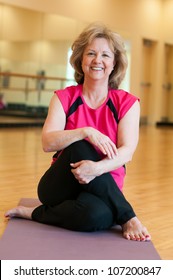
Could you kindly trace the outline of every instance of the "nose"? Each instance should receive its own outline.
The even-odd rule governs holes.
[[[102,58],[101,54],[99,53],[97,53],[94,58],[94,61],[98,63],[99,62],[101,62]]]

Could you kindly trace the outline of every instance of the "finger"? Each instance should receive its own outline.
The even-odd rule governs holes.
[[[70,166],[74,168],[76,168],[80,166],[81,162],[80,161],[75,163],[70,163]]]
[[[112,159],[116,156],[115,149],[113,149],[114,147],[110,144],[112,143],[106,142],[105,143],[101,143],[100,146],[100,148],[105,155],[107,155],[108,158]]]
[[[110,141],[109,143],[112,149],[112,151],[114,155],[118,155],[118,150],[115,144],[113,143],[115,142]]]
[[[111,154],[110,150],[106,144],[104,143],[99,143],[98,147],[104,155],[105,155],[109,158],[111,158]]]
[[[107,155],[107,151],[103,144],[103,143],[100,142],[100,144],[99,142],[97,146],[104,155]]]
[[[106,148],[108,158],[113,159],[116,155],[110,143],[105,143],[105,150]]]

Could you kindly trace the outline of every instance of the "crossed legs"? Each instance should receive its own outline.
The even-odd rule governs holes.
[[[99,156],[93,147],[86,141],[83,140],[72,144],[64,150],[57,160],[46,172],[41,179],[38,186],[38,195],[42,205],[35,208],[28,208],[20,206],[10,210],[4,215],[8,217],[18,216],[27,219],[32,219],[39,222],[58,226],[73,230],[82,231],[92,231],[110,228],[115,223],[122,225],[123,236],[127,239],[136,240],[149,240],[150,236],[147,230],[140,222],[136,216],[130,204],[129,204],[109,173],[104,174],[96,178],[88,184],[82,185],[75,179],[71,171],[70,163],[79,161],[83,159],[98,161],[100,160]]]

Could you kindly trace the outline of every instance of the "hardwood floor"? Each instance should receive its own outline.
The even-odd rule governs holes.
[[[153,242],[162,259],[169,259],[173,260],[173,128],[165,128],[161,127],[157,128],[153,126],[141,126],[140,131],[140,139],[138,147],[133,159],[127,166],[127,176],[125,182],[124,193],[133,206],[139,218],[146,226],[151,233]],[[35,128],[4,128],[0,129],[0,194],[0,235],[2,236],[6,226],[7,222],[4,218],[4,212],[8,209],[17,205],[21,197],[37,197],[36,191],[39,179],[45,170],[49,167],[51,160],[51,154],[47,154],[42,151],[41,142],[41,128]]]

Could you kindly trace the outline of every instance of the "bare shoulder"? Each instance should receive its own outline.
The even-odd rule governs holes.
[[[135,119],[138,121],[140,114],[140,104],[138,100],[136,100],[129,110],[127,112],[123,118],[123,119],[127,120],[132,119],[134,120]]]
[[[48,114],[44,124],[43,131],[47,131],[58,130],[64,129],[65,123],[65,118],[66,120],[64,109],[63,111],[63,107],[57,95],[54,94],[51,99],[48,111]]]

